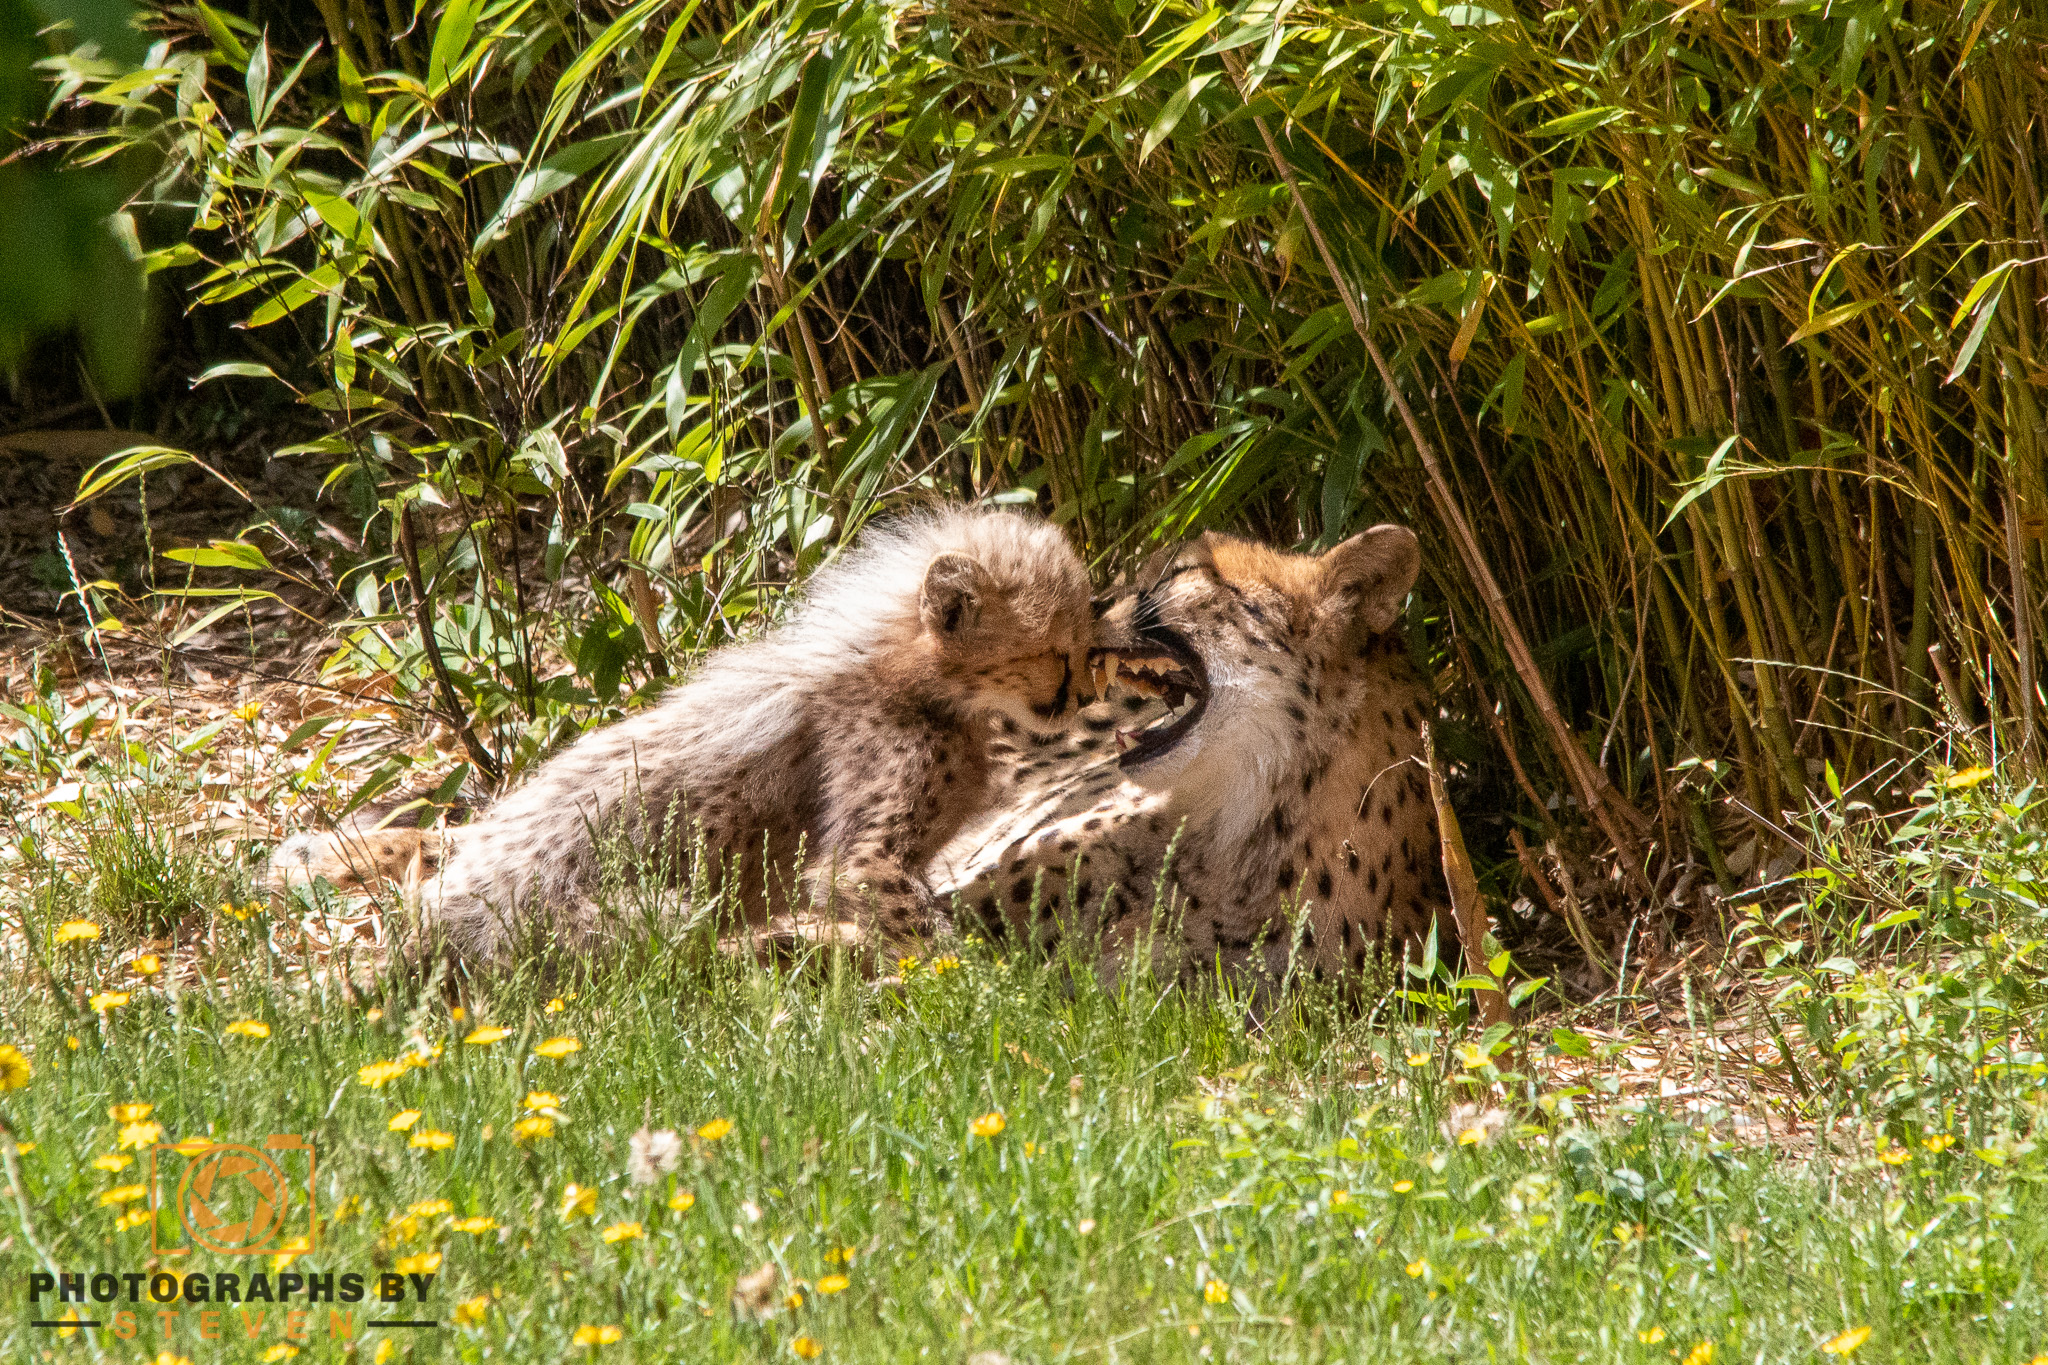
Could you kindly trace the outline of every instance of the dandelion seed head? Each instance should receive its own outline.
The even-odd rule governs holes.
[[[683,1153],[683,1143],[678,1133],[672,1129],[653,1130],[644,1126],[633,1134],[629,1142],[628,1174],[632,1183],[638,1185],[654,1185],[660,1176],[675,1170]]]

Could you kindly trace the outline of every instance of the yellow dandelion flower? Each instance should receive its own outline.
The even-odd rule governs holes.
[[[731,1119],[720,1117],[707,1122],[695,1129],[697,1136],[706,1141],[716,1141],[723,1138],[733,1130],[734,1125]]]
[[[858,1249],[849,1245],[828,1249],[824,1254],[824,1259],[827,1264],[849,1264],[855,1259]]]
[[[261,702],[257,700],[252,700],[234,708],[231,713],[235,718],[247,723],[253,722],[260,716],[262,708]]]
[[[801,1292],[792,1290],[785,1298],[784,1303],[787,1308],[793,1311],[802,1307],[804,1303],[804,1298]]]
[[[572,1337],[573,1344],[580,1346],[597,1346],[615,1343],[623,1338],[622,1329],[616,1325],[606,1325],[598,1326],[586,1324],[578,1327]]]
[[[76,1309],[67,1309],[60,1320],[66,1322],[75,1323],[81,1320],[80,1315]],[[58,1328],[58,1334],[60,1338],[68,1339],[76,1334],[79,1329],[73,1325]]]
[[[545,1040],[532,1049],[535,1054],[552,1059],[561,1059],[581,1049],[580,1041],[575,1036],[563,1035]]]
[[[104,991],[92,995],[87,1002],[90,1009],[97,1013],[105,1013],[128,1004],[132,996],[127,991]]]
[[[849,1278],[842,1274],[835,1273],[823,1276],[815,1284],[816,1292],[823,1296],[835,1295],[847,1289],[850,1284]]]
[[[197,1136],[189,1136],[172,1145],[172,1149],[181,1155],[189,1157],[203,1154],[216,1145],[211,1139]]]
[[[1932,1152],[1938,1153],[1952,1147],[1956,1139],[1953,1134],[1943,1133],[1931,1135],[1923,1139],[1923,1147]]]
[[[416,1255],[398,1258],[395,1263],[395,1268],[399,1274],[427,1274],[437,1272],[443,1259],[439,1252],[424,1252]]]
[[[93,941],[101,937],[102,929],[97,923],[85,920],[66,921],[57,928],[55,935],[56,941],[60,944],[83,941]]]
[[[552,1117],[541,1115],[530,1115],[516,1121],[511,1128],[515,1141],[523,1142],[553,1136],[555,1124]]]
[[[594,1187],[588,1187],[572,1182],[565,1187],[560,1204],[560,1217],[566,1221],[579,1214],[587,1217],[596,1215],[598,1192]]]
[[[0,1045],[0,1091],[22,1088],[30,1082],[33,1074],[33,1068],[29,1058],[13,1045]]]
[[[608,1244],[616,1244],[622,1242],[644,1238],[644,1229],[640,1222],[632,1221],[614,1224],[602,1230],[600,1234],[601,1240]]]
[[[1347,1205],[1352,1201],[1349,1191],[1345,1189],[1332,1190],[1329,1199],[1329,1204],[1333,1207],[1341,1207]]]
[[[148,1365],[194,1365],[189,1357],[179,1356],[168,1350],[164,1350],[158,1353]]]
[[[271,1031],[268,1024],[255,1020],[244,1019],[231,1022],[224,1030],[225,1034],[257,1040],[268,1039]]]
[[[372,1357],[373,1365],[387,1365],[397,1357],[399,1347],[395,1340],[388,1337],[379,1341]]]
[[[566,1004],[561,998],[557,997],[549,1000],[544,1007],[544,1013],[549,1015],[561,1013],[566,1009]]]
[[[474,1326],[483,1322],[490,1304],[489,1295],[482,1295],[457,1303],[453,1316],[458,1326]]]
[[[1653,1326],[1637,1332],[1639,1342],[1646,1345],[1654,1345],[1662,1342],[1666,1335],[1661,1326]]]
[[[279,1343],[272,1346],[259,1357],[260,1361],[267,1365],[295,1357],[299,1352],[297,1347],[286,1343]]]
[[[110,1118],[117,1124],[133,1123],[147,1118],[153,1113],[154,1104],[150,1102],[131,1101],[110,1107],[108,1111]]]
[[[68,1035],[65,1040],[65,1044],[68,1050],[75,1051],[79,1050],[82,1045],[79,1039],[75,1036]]]
[[[406,1053],[397,1060],[408,1069],[417,1069],[429,1066],[443,1054],[443,1047],[439,1044],[428,1045],[422,1040],[415,1039],[416,1049]]]
[[[791,1347],[794,1354],[800,1358],[808,1360],[817,1358],[823,1351],[822,1345],[808,1335],[801,1335],[792,1340]]]
[[[456,1140],[455,1135],[447,1131],[434,1129],[423,1129],[413,1133],[409,1139],[408,1146],[431,1151],[441,1151],[452,1147]]]
[[[1226,1282],[1211,1278],[1205,1285],[1203,1291],[1204,1302],[1217,1306],[1226,1303],[1230,1297],[1230,1287]]]
[[[109,1188],[98,1196],[98,1203],[105,1208],[146,1199],[149,1192],[145,1184],[138,1183]]]
[[[145,1120],[122,1126],[118,1132],[119,1145],[124,1149],[135,1150],[151,1145],[164,1135],[164,1128],[155,1121]]]
[[[36,1142],[31,1141],[23,1143],[16,1143],[14,1149],[17,1155],[24,1155],[33,1152],[37,1146]]]
[[[1996,774],[1992,768],[1981,766],[1974,766],[1955,773],[1942,780],[1941,785],[1947,790],[1965,790],[1972,789],[1991,779]]]
[[[562,1102],[560,1097],[550,1092],[536,1090],[528,1092],[522,1104],[526,1109],[536,1111],[559,1108]]]
[[[1902,1146],[1888,1147],[1878,1152],[1879,1159],[1885,1164],[1895,1166],[1903,1165],[1912,1159],[1912,1154],[1909,1149]]]
[[[1430,1266],[1426,1259],[1418,1259],[1405,1265],[1406,1272],[1410,1277],[1419,1278],[1429,1272]]]
[[[163,970],[162,960],[158,954],[146,953],[137,956],[129,964],[130,969],[134,974],[146,977],[158,974]]]
[[[1715,1352],[1715,1344],[1711,1342],[1701,1342],[1694,1346],[1684,1358],[1683,1365],[1711,1365]]]
[[[697,1200],[695,1194],[689,1190],[679,1190],[673,1194],[667,1202],[667,1206],[671,1209],[680,1212],[686,1212],[692,1208]]]
[[[405,1109],[392,1116],[387,1125],[388,1130],[396,1132],[408,1131],[416,1124],[422,1115],[422,1111],[415,1109]]]
[[[274,1270],[282,1270],[294,1262],[297,1258],[311,1250],[308,1240],[304,1235],[287,1240],[276,1254],[269,1258]]]
[[[1872,1329],[1867,1325],[1848,1329],[1831,1338],[1820,1347],[1823,1354],[1847,1357],[1856,1351],[1870,1337]]]
[[[496,1229],[498,1225],[493,1217],[479,1215],[464,1218],[453,1222],[450,1227],[455,1231],[479,1235]]]
[[[406,1074],[409,1069],[407,1065],[400,1061],[379,1061],[360,1067],[358,1074],[359,1083],[374,1090]]]
[[[116,1220],[114,1229],[118,1232],[124,1232],[150,1224],[155,1217],[150,1209],[144,1207],[129,1210],[122,1213]]]
[[[992,1111],[974,1119],[969,1126],[973,1136],[991,1139],[1003,1132],[1006,1127],[1006,1118],[1002,1111]]]
[[[501,1026],[487,1025],[476,1029],[463,1039],[465,1045],[480,1046],[494,1043],[511,1036],[512,1030]]]
[[[437,1198],[417,1202],[408,1207],[408,1214],[415,1217],[430,1218],[453,1213],[453,1202],[445,1198]]]
[[[133,1156],[123,1153],[107,1153],[94,1158],[90,1164],[93,1168],[108,1172],[117,1172],[132,1164],[134,1160]]]
[[[1410,1192],[1414,1189],[1414,1181],[1406,1179],[1395,1181],[1391,1188],[1393,1192],[1403,1194]]]

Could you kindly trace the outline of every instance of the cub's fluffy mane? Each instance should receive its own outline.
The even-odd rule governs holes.
[[[1007,512],[951,508],[906,514],[863,528],[858,544],[812,577],[790,616],[760,641],[715,652],[688,682],[663,700],[662,707],[687,708],[703,727],[704,759],[724,763],[756,753],[787,732],[794,711],[820,679],[843,674],[867,659],[900,652],[922,630],[918,604],[927,567],[936,556],[954,551],[979,561],[1019,616],[1043,619],[1065,592],[1089,590],[1077,567],[1070,567],[1074,582],[1048,580],[1048,566],[1074,566],[1061,533],[1055,527]]]

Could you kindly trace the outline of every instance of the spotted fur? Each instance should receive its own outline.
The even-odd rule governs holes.
[[[903,519],[868,531],[857,548],[814,579],[793,617],[760,642],[716,652],[692,678],[646,711],[585,736],[452,838],[453,851],[426,895],[428,921],[461,957],[495,961],[534,937],[580,952],[602,937],[601,880],[608,845],[618,841],[637,868],[735,893],[750,924],[784,916],[846,919],[891,945],[915,944],[944,926],[923,870],[941,845],[990,800],[988,746],[996,723],[1053,724],[1077,705],[1094,628],[1086,572],[1056,529],[1009,513],[953,511]],[[322,853],[287,845],[283,877],[305,880],[316,861],[348,867],[346,849],[331,835]]]
[[[1324,976],[1363,970],[1379,948],[1420,939],[1447,908],[1420,734],[1431,701],[1392,628],[1420,566],[1415,539],[1406,529],[1383,525],[1320,556],[1295,555],[1214,533],[1147,566],[1104,621],[1103,646],[1140,648],[1148,627],[1172,630],[1201,656],[1211,686],[1208,704],[1195,728],[1171,750],[1130,772],[1119,766],[1115,736],[1155,716],[1158,703],[1122,696],[1088,707],[1069,727],[1018,727],[1000,754],[1007,790],[994,816],[961,833],[942,854],[933,879],[942,895],[954,895],[988,933],[1100,934],[1112,957],[1124,958],[1152,927],[1160,901],[1178,937],[1150,942],[1169,971],[1222,966],[1284,973],[1299,929],[1297,968]]]

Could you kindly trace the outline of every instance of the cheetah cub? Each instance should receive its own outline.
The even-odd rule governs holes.
[[[581,738],[471,826],[456,833],[431,920],[459,956],[498,961],[537,932],[572,950],[590,946],[599,932],[600,850],[613,840],[685,884],[699,870],[714,889],[734,890],[750,924],[784,915],[833,921],[898,948],[911,947],[943,921],[922,872],[937,850],[991,801],[988,748],[993,732],[1057,721],[1078,706],[1094,631],[1088,575],[1057,529],[1013,514],[950,509],[905,517],[867,530],[856,547],[814,578],[793,617],[757,642],[720,651],[649,710]],[[802,884],[787,884],[802,851]],[[705,868],[689,865],[700,839]]]

